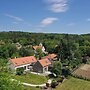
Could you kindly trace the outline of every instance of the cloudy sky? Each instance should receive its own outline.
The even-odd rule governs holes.
[[[74,33],[78,34],[85,33],[90,33],[90,0],[0,0],[0,31],[18,31],[33,32],[37,32],[54,33]]]

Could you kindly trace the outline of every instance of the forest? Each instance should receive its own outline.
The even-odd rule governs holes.
[[[34,53],[32,48],[30,47],[34,45],[40,45],[38,44],[42,43],[46,49],[47,52],[50,53],[56,53],[61,60],[63,62],[72,64],[72,66],[78,65],[76,64],[81,62],[82,56],[84,60],[83,60],[85,63],[86,59],[85,59],[87,56],[90,57],[90,34],[84,34],[80,35],[74,34],[57,34],[47,33],[49,34],[45,33],[37,33],[21,32],[15,32],[9,31],[11,32],[0,32],[0,57],[1,61],[4,60],[6,61],[4,62],[6,62],[8,58],[22,57],[25,56],[33,55]],[[23,46],[19,49],[17,49],[16,45],[18,42],[19,46]],[[75,65],[73,65],[74,63]]]

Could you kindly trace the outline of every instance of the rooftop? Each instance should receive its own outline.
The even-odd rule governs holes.
[[[37,62],[36,58],[33,56],[29,56],[27,57],[23,57],[19,58],[11,59],[10,60],[16,67],[19,66],[31,63],[36,62]]]
[[[39,63],[44,67],[52,64],[51,63],[48,59],[42,59],[38,61],[40,62]]]

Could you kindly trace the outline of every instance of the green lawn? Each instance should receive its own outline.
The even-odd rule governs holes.
[[[71,78],[68,80],[64,82],[60,85],[56,87],[57,88],[53,90],[90,90],[90,81],[83,80],[75,78],[71,77],[73,78]]]
[[[87,64],[90,64],[90,58],[87,62]]]
[[[24,86],[24,89],[27,90],[42,90],[40,88],[32,87],[30,87]]]
[[[34,74],[29,73],[25,75],[19,75],[21,76],[18,75],[12,76],[12,78],[22,82],[33,84],[42,84],[47,82],[47,78],[43,76],[36,75]]]

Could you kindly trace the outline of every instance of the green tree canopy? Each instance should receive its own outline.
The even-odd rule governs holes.
[[[54,63],[52,69],[52,73],[55,73],[57,76],[61,75],[61,63],[58,61]]]

